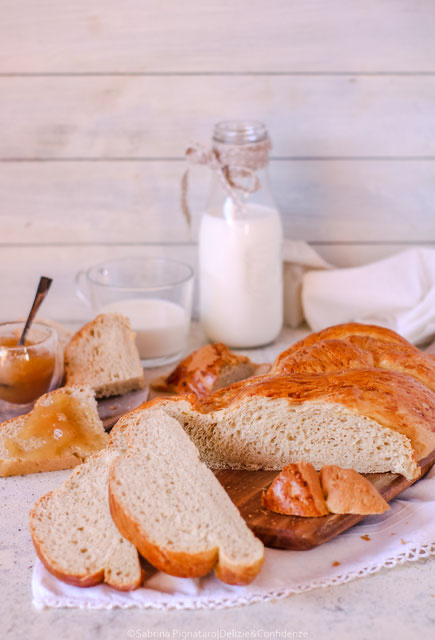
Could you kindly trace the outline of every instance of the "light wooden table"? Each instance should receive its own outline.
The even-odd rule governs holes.
[[[0,638],[19,640],[44,640],[48,638],[67,640],[119,640],[133,638],[246,638],[272,640],[303,637],[312,639],[357,640],[393,638],[397,640],[408,640],[413,637],[429,638],[435,635],[435,560],[431,558],[384,570],[368,577],[337,586],[317,589],[280,600],[223,610],[187,611],[120,610],[104,611],[70,610],[52,610],[36,611],[31,605],[31,579],[35,556],[27,525],[27,515],[30,507],[37,498],[61,483],[70,472],[63,471],[19,477],[0,479]],[[304,329],[297,331],[284,330],[275,344],[263,349],[248,352],[250,356],[260,362],[270,360],[287,345],[306,334]],[[199,328],[193,325],[190,344],[192,348],[206,342]]]

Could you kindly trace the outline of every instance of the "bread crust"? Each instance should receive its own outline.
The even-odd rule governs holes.
[[[197,401],[195,407],[198,411],[206,413],[243,402],[246,398],[258,396],[274,398],[286,398],[290,403],[321,402],[340,404],[355,413],[375,420],[383,426],[399,432],[409,438],[416,454],[417,460],[424,458],[435,448],[435,394],[416,380],[402,374],[371,368],[316,374],[305,374],[265,376],[236,384],[215,393],[201,401]]]
[[[340,514],[356,514],[360,515],[381,514],[390,508],[387,503],[368,479],[364,477],[353,469],[344,469],[334,465],[327,465],[322,468],[320,472],[320,479],[328,508],[331,513]]]
[[[17,475],[25,475],[35,473],[71,469],[82,463],[82,462],[97,450],[93,450],[87,457],[72,453],[49,458],[41,458],[38,460],[28,460],[24,458],[17,458],[0,457],[0,477],[7,477]],[[51,396],[55,396],[62,394],[74,396],[75,392],[85,389],[83,386],[72,386],[70,387],[61,387],[41,396],[34,405],[34,409],[44,405]],[[27,418],[32,412],[10,419],[0,424],[0,435],[3,437],[2,431],[15,423],[17,430],[24,426]],[[97,405],[95,404],[95,418],[101,426],[101,448],[107,444],[108,437],[98,416],[97,411]],[[85,411],[93,410],[92,406],[86,406],[86,400],[81,398],[76,398]],[[14,434],[7,437],[14,438]],[[90,421],[87,414],[86,419]],[[94,402],[93,395],[92,402]]]
[[[112,465],[109,475],[109,505],[112,518],[120,533],[137,548],[140,554],[151,564],[156,568],[170,575],[186,578],[195,578],[202,577],[214,569],[217,577],[225,583],[233,585],[242,585],[249,584],[257,575],[263,563],[264,555],[257,561],[247,565],[240,564],[225,557],[218,546],[195,553],[181,552],[172,550],[161,546],[150,540],[133,514],[123,507],[117,499],[116,486],[116,460]]]
[[[318,474],[312,464],[304,461],[299,461],[284,467],[267,490],[262,493],[262,506],[276,513],[306,517],[321,517],[329,513],[324,498]]]
[[[91,386],[94,390],[97,398],[108,397],[112,395],[122,395],[128,392],[140,389],[145,386],[144,373],[140,362],[140,358],[135,345],[135,334],[131,329],[130,322],[128,318],[120,313],[104,313],[97,316],[78,330],[67,345],[64,352],[66,380],[68,386],[76,384],[85,384]],[[89,335],[91,331],[104,323],[109,316],[113,320],[128,333],[128,338],[133,348],[130,354],[130,366],[134,373],[130,372],[128,379],[119,379],[115,381],[99,380],[98,368],[84,374],[81,364],[77,362],[77,353],[80,349],[80,345]]]
[[[346,369],[374,367],[374,359],[371,353],[364,350],[344,340],[334,339],[326,339],[307,346],[304,346],[295,351],[291,348],[280,354],[273,365],[270,374],[277,374],[322,373],[336,371],[341,371]]]
[[[45,549],[46,545],[43,539],[38,535],[38,511],[40,506],[49,508],[49,504],[56,491],[51,491],[44,495],[36,501],[29,513],[29,528],[33,544],[38,557],[47,570],[57,578],[64,582],[74,586],[86,588],[104,582],[116,589],[122,591],[130,591],[138,588],[142,583],[145,577],[145,572],[142,566],[140,568],[140,576],[138,580],[134,580],[129,583],[117,581],[116,576],[107,575],[104,568],[93,573],[89,572],[77,573],[66,573],[50,556],[47,550]],[[78,467],[66,482],[68,483],[80,474],[80,470]],[[96,458],[104,452],[97,452],[92,458]],[[64,485],[59,488],[62,489]]]
[[[8,477],[18,475],[26,475],[36,473],[71,469],[82,463],[84,461],[76,455],[69,455],[67,456],[37,461],[33,461],[21,459],[15,459],[11,460],[5,459],[0,460],[0,477]]]
[[[120,533],[137,548],[140,554],[157,569],[174,576],[186,578],[202,577],[212,570],[218,560],[219,550],[216,548],[193,554],[181,552],[175,552],[152,543],[131,514],[126,512],[118,503],[112,489],[113,475],[113,466],[109,476],[109,505],[112,518]]]
[[[234,586],[242,586],[250,584],[256,577],[260,571],[264,562],[264,556],[249,567],[243,567],[239,565],[232,564],[227,561],[223,561],[220,554],[218,563],[214,567],[215,574],[221,581]]]
[[[261,366],[263,373],[268,365],[258,365],[254,363],[247,357],[234,354],[227,346],[221,343],[215,343],[206,345],[189,354],[167,377],[152,383],[153,388],[158,391],[181,394],[190,392],[201,398],[223,386],[226,376],[231,376],[233,382],[255,375]]]
[[[38,505],[49,501],[53,494],[53,490],[39,499],[35,504],[30,514],[29,521],[29,528],[33,544],[38,557],[46,569],[54,576],[62,581],[74,586],[83,587],[89,587],[101,583],[104,579],[104,569],[93,574],[67,574],[59,569],[60,568],[44,554],[43,550],[44,542],[38,538],[37,531],[32,521],[32,512]]]
[[[345,340],[352,336],[364,336],[373,338],[386,343],[403,345],[407,346],[411,345],[408,341],[393,330],[375,325],[365,324],[354,322],[350,322],[332,326],[318,332],[311,334],[305,338],[295,343],[281,354],[278,358],[286,357],[297,351],[303,347],[309,346],[321,340],[330,339],[336,339]]]
[[[271,369],[271,373],[318,373],[348,369],[374,367],[404,374],[413,377],[433,391],[435,391],[435,361],[399,336],[389,330],[371,327],[354,323],[327,329],[312,335],[290,347],[278,356]],[[393,337],[400,340],[393,342]]]

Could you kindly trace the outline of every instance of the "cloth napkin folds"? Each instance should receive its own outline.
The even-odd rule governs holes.
[[[246,587],[235,587],[224,584],[211,574],[201,579],[189,579],[175,578],[159,572],[150,577],[140,589],[130,592],[119,592],[104,584],[88,588],[73,587],[58,580],[47,571],[38,560],[35,564],[32,583],[33,603],[37,608],[58,607],[101,609],[123,608],[184,609],[222,608],[286,597],[291,594],[311,590],[318,587],[340,584],[374,573],[385,567],[390,568],[403,563],[435,554],[435,467],[425,477],[390,503],[390,510],[379,516],[369,516],[359,524],[327,543],[309,551],[290,551],[266,549],[264,566],[255,581]]]
[[[332,325],[352,321],[379,325],[393,329],[414,344],[424,344],[435,336],[435,250],[427,248],[413,248],[370,264],[358,267],[336,269],[326,262],[306,243],[286,241],[284,248],[284,276],[285,322],[295,327],[304,318],[315,332]]]

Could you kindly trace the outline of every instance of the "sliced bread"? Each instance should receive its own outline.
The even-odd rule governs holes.
[[[50,573],[63,581],[76,586],[85,587],[91,586],[103,581],[118,590],[129,590],[137,588],[142,582],[142,572],[137,551],[133,545],[122,537],[111,518],[108,500],[108,479],[110,466],[118,455],[115,451],[105,450],[93,456],[85,463],[79,466],[62,486],[39,499],[31,510],[29,521],[31,535],[38,556]]]
[[[221,343],[207,344],[188,355],[167,377],[152,382],[154,390],[181,394],[191,392],[200,398],[221,388],[253,376],[267,373],[271,365],[266,364],[257,365],[247,357],[234,354],[228,347]]]
[[[61,388],[44,395],[36,402],[33,410],[29,414],[17,417],[0,424],[0,476],[7,476],[65,469],[71,468],[79,464],[90,455],[106,446],[108,438],[98,414],[94,393],[90,387],[80,386]]]
[[[325,496],[326,504],[330,512],[336,514],[357,514],[361,515],[376,514],[382,513],[389,509],[388,503],[382,497],[377,490],[368,479],[363,477],[353,469],[344,469],[333,465],[323,467],[320,472],[320,480],[323,490]]]
[[[202,460],[211,468],[260,469],[280,470],[286,465],[301,459],[311,462],[316,469],[332,464],[366,473],[390,472],[399,473],[412,480],[421,475],[417,461],[430,454],[435,447],[435,395],[428,389],[408,376],[376,369],[361,369],[335,373],[273,376],[237,383],[199,401],[194,395],[175,398],[160,398],[142,406],[151,411],[161,409],[178,420],[199,449]],[[114,429],[111,439],[113,443],[122,440],[123,420]]]
[[[111,468],[109,483],[109,498],[112,517],[119,530],[151,564],[160,570],[179,577],[201,577],[214,568],[217,577],[228,584],[247,584],[253,580],[261,568],[264,551],[262,543],[253,535],[213,473],[200,461],[197,449],[178,423],[161,411],[151,412],[139,409],[128,414],[124,435],[131,448],[115,460]]]
[[[306,517],[320,517],[328,514],[329,512],[325,502],[318,474],[312,464],[302,461],[285,466],[262,496],[262,506],[276,513]]]
[[[117,313],[100,314],[91,322],[82,327],[72,338],[65,351],[65,368],[67,379],[67,385],[84,384],[91,386],[94,390],[97,398],[123,394],[143,387],[145,383],[143,370],[135,341],[135,333],[131,330],[129,319],[121,314]]]

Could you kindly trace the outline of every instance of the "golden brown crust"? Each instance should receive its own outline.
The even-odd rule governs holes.
[[[111,489],[111,481],[114,473],[111,469],[109,483],[109,502],[112,518],[120,533],[137,548],[141,555],[157,569],[174,576],[188,578],[205,576],[217,564],[219,552],[218,547],[194,554],[190,554],[182,552],[176,552],[160,547],[149,540],[137,521],[117,503],[116,498]]]
[[[53,565],[50,562],[44,555],[40,545],[34,535],[31,527],[31,535],[33,543],[37,556],[49,573],[50,573],[58,579],[70,585],[84,588],[94,586],[104,581],[104,569],[94,574],[79,575],[67,574],[59,570]]]
[[[53,575],[60,580],[74,586],[86,588],[104,582],[120,591],[130,591],[138,588],[142,583],[145,577],[145,572],[142,566],[139,580],[127,584],[120,585],[112,576],[106,575],[104,567],[95,573],[85,572],[80,574],[66,573],[59,567],[57,563],[44,553],[44,540],[39,537],[33,521],[38,510],[38,506],[50,502],[51,498],[55,491],[50,491],[36,501],[29,514],[29,528],[33,544],[38,557],[46,569]],[[72,475],[79,473],[79,469],[76,469]]]
[[[285,355],[291,348],[281,354],[278,357],[271,370],[271,374],[318,373],[323,373],[333,371],[341,371],[345,369],[375,367],[373,355],[363,349],[344,340],[334,339],[328,339],[306,346],[302,347],[288,356]]]
[[[369,480],[353,469],[346,469],[333,465],[323,466],[320,472],[320,479],[325,497],[327,506],[331,513],[340,514],[356,514],[361,515],[378,514],[383,513],[389,509],[388,503],[384,500],[375,487],[371,484]]]
[[[258,396],[274,398],[287,398],[290,403],[323,402],[339,404],[360,415],[373,419],[383,426],[403,434],[410,439],[418,461],[428,455],[435,447],[435,394],[419,382],[403,374],[371,368],[316,374],[306,374],[263,376],[240,382],[218,391],[195,403],[186,395],[180,399],[189,400],[196,410],[207,413],[242,402],[244,399]]]
[[[281,472],[262,496],[262,506],[277,513],[305,517],[320,517],[328,514],[329,512],[325,502],[318,474],[311,463],[299,461],[284,467]]]
[[[278,356],[275,364],[281,359],[291,355],[303,347],[309,346],[322,340],[333,339],[346,340],[352,336],[363,336],[370,337],[383,342],[393,344],[401,344],[407,346],[411,345],[408,341],[392,330],[374,325],[352,322],[344,324],[335,325],[318,332],[312,334],[294,344],[288,349]]]
[[[236,565],[232,565],[227,562],[225,564],[220,558],[218,563],[215,567],[215,574],[221,581],[231,585],[241,586],[250,584],[255,579],[262,567],[264,560],[264,555],[258,562],[248,567]]]
[[[151,384],[155,390],[180,394],[192,392],[199,398],[218,389],[225,381],[225,377],[233,372],[233,381],[254,375],[260,365],[256,365],[247,357],[234,354],[228,347],[221,343],[206,345],[193,352],[180,362],[171,374],[162,380],[155,381]]]
[[[36,473],[71,469],[82,463],[84,461],[77,456],[71,455],[66,456],[37,461],[33,461],[21,459],[4,459],[0,460],[0,477],[6,477],[18,475],[24,475]]]
[[[363,368],[372,367],[394,371],[408,375],[435,391],[435,361],[393,332],[380,328],[377,335],[359,334],[350,331],[362,331],[361,326],[365,329],[368,325],[358,325],[354,323],[331,328],[310,336],[280,354],[273,365],[270,373],[320,373],[330,371],[337,371],[352,368]],[[399,339],[396,343],[388,339],[392,338],[391,333]],[[374,327],[368,327],[374,333]],[[346,332],[344,327],[350,327]],[[336,331],[336,337],[332,337]],[[326,333],[329,337],[325,338]]]

